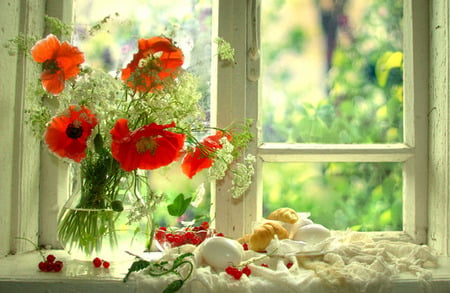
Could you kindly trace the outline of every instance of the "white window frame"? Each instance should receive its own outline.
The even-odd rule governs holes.
[[[445,176],[438,179],[438,172],[429,172],[434,177],[430,180],[445,180],[445,185],[438,190],[435,186],[428,185],[428,166],[435,167],[434,154],[428,155],[429,143],[447,156],[443,157],[448,167],[448,141],[441,141],[447,148],[435,144],[441,139],[432,136],[428,137],[429,104],[430,90],[430,72],[431,64],[429,40],[430,28],[429,13],[439,11],[442,18],[433,20],[440,24],[449,13],[445,1],[404,0],[404,143],[392,144],[294,144],[262,143],[261,138],[261,123],[258,112],[261,103],[260,92],[258,43],[259,35],[259,15],[261,0],[233,0],[215,2],[219,9],[216,33],[230,42],[236,50],[236,65],[231,68],[217,66],[217,124],[224,125],[249,118],[256,122],[253,128],[256,137],[249,150],[257,156],[255,181],[248,193],[240,200],[233,200],[228,191],[230,183],[226,182],[217,185],[214,201],[216,209],[214,214],[218,229],[236,238],[250,232],[254,222],[262,217],[262,189],[261,174],[263,162],[399,162],[403,164],[403,232],[374,232],[374,237],[387,238],[434,244],[443,253],[448,254],[449,249],[448,170],[444,171]],[[439,68],[444,77],[434,81],[441,86],[448,86],[448,65],[446,69]],[[438,98],[448,102],[448,92],[439,92]],[[438,132],[446,131],[448,127],[433,124]],[[436,216],[433,209],[428,212],[428,206],[440,209]],[[448,59],[440,57],[441,65],[448,64]],[[447,43],[444,54],[449,52]],[[449,113],[442,113],[447,120]],[[448,31],[448,21],[444,22]],[[448,41],[448,32],[444,40]],[[438,202],[448,203],[443,205]]]
[[[256,135],[248,152],[257,155],[255,179],[248,193],[242,199],[234,200],[228,191],[229,180],[217,183],[213,199],[214,206],[213,215],[216,221],[217,229],[233,237],[238,237],[250,231],[252,223],[262,216],[262,195],[261,170],[263,161],[287,162],[292,161],[312,162],[329,161],[393,161],[404,162],[405,181],[404,186],[404,231],[400,233],[380,233],[380,238],[385,236],[427,243],[442,254],[450,255],[450,170],[450,118],[450,51],[449,47],[450,11],[447,0],[405,0],[405,50],[405,96],[413,100],[405,99],[405,144],[386,145],[289,145],[289,149],[276,144],[261,144],[258,112],[260,83],[257,78],[259,70],[258,47],[259,32],[248,24],[258,23],[258,13],[261,0],[214,0],[215,16],[218,20],[214,30],[217,35],[229,41],[236,50],[236,64],[231,67],[222,67],[216,62],[217,77],[214,81],[216,86],[213,106],[218,110],[214,119],[217,125],[225,125],[250,118],[254,120],[253,130]],[[0,256],[34,249],[27,242],[18,241],[16,237],[25,237],[41,244],[51,244],[54,235],[45,235],[50,229],[46,225],[55,222],[57,211],[52,209],[55,199],[57,203],[66,191],[61,184],[67,177],[56,159],[39,154],[38,142],[32,139],[23,122],[23,110],[27,105],[24,95],[24,82],[29,76],[29,66],[21,56],[11,56],[3,49],[0,53],[0,68],[8,68],[8,74],[2,73],[0,79],[3,88],[0,99],[4,115],[0,124],[0,160],[2,164],[0,175],[3,180],[0,186],[0,224],[3,232],[0,238]],[[67,20],[71,19],[72,0],[10,0],[1,2],[0,19],[2,40],[14,38],[19,32],[36,34],[44,31],[43,16],[47,14]]]

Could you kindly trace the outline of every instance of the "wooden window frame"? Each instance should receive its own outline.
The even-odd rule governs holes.
[[[417,243],[428,243],[428,212],[427,207],[429,203],[428,176],[428,129],[430,65],[429,42],[429,11],[431,6],[429,1],[423,0],[416,1],[404,0],[404,97],[404,143],[394,144],[294,144],[262,143],[261,138],[261,123],[258,109],[261,102],[259,72],[259,16],[261,0],[233,1],[216,1],[218,12],[215,16],[218,24],[213,31],[219,36],[229,40],[236,51],[236,64],[232,67],[217,67],[218,74],[216,83],[217,89],[215,93],[217,114],[215,122],[219,125],[226,125],[235,121],[244,121],[249,118],[254,121],[253,130],[256,136],[249,149],[257,158],[255,179],[248,193],[241,200],[232,199],[228,191],[230,184],[226,181],[217,184],[213,202],[215,209],[213,213],[218,229],[235,238],[250,232],[252,224],[262,217],[262,189],[261,174],[263,162],[401,162],[403,166],[403,232],[373,232],[374,236],[379,237],[413,241]],[[446,249],[448,254],[448,240],[445,236],[441,242],[447,241]],[[448,217],[448,207],[442,211]],[[433,1],[441,5],[440,1]]]

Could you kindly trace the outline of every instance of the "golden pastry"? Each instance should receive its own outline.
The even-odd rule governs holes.
[[[271,213],[266,219],[279,221],[291,224],[293,224],[297,222],[299,218],[297,212],[294,210],[290,208],[279,208]]]
[[[267,222],[262,225],[254,229],[253,233],[250,235],[249,244],[249,248],[255,251],[264,251],[276,234],[279,240],[289,238],[289,232],[282,226],[278,223],[274,222]]]

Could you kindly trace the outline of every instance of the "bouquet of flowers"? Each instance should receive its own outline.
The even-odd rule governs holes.
[[[100,247],[102,236],[107,235],[110,239],[115,239],[115,221],[124,207],[124,200],[132,198],[130,221],[146,217],[153,224],[152,212],[165,197],[154,192],[147,179],[147,172],[170,165],[176,161],[181,161],[182,173],[191,178],[203,169],[208,169],[208,179],[221,180],[233,164],[235,178],[231,191],[234,197],[240,196],[248,187],[253,171],[252,163],[255,158],[250,155],[239,163],[232,163],[242,154],[251,137],[248,123],[220,128],[205,126],[204,113],[198,103],[201,97],[195,76],[183,68],[184,56],[182,51],[170,37],[156,36],[138,39],[138,49],[129,63],[115,75],[84,65],[85,59],[83,52],[69,42],[62,42],[52,33],[44,38],[35,42],[30,51],[32,59],[43,66],[39,80],[32,83],[31,98],[40,100],[40,106],[27,111],[30,124],[34,132],[45,144],[52,153],[79,166],[79,198],[72,209],[61,211],[58,235],[61,242],[90,254]],[[230,45],[222,39],[218,39],[219,53],[224,58],[232,58]],[[150,240],[155,229],[153,225],[148,232]],[[93,209],[101,211],[94,214]],[[188,199],[182,199],[184,205]]]

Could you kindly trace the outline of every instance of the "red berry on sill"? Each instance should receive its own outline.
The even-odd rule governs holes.
[[[46,262],[41,261],[38,265],[39,269],[42,271],[46,271],[47,267]]]
[[[110,265],[111,264],[107,261],[103,261],[103,267],[106,269],[108,269]]]
[[[50,272],[54,270],[54,264],[55,263],[45,262],[45,266],[46,266],[44,271],[46,272]]]
[[[47,262],[52,263],[54,262],[56,258],[53,254],[49,254],[46,259],[47,259]]]
[[[94,267],[99,268],[102,264],[102,260],[99,258],[97,257],[93,259],[93,263]]]
[[[243,243],[243,248],[246,252],[249,248],[247,243]]]
[[[293,265],[293,264],[294,263],[290,262],[286,264],[286,266],[289,270]]]
[[[63,266],[63,262],[61,261],[57,261],[53,264],[53,268],[55,272],[60,272],[62,270]]]

